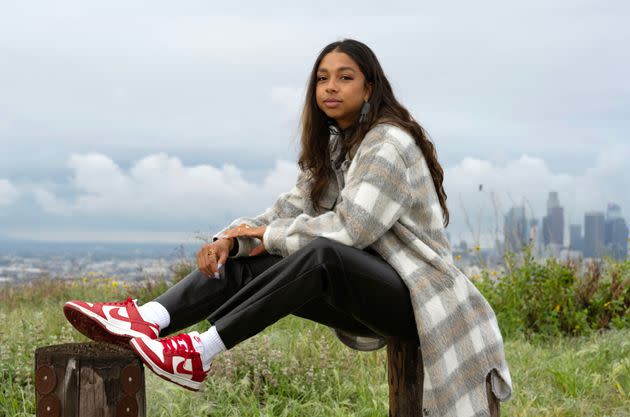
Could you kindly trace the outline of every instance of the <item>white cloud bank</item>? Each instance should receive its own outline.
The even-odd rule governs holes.
[[[596,158],[595,165],[579,175],[569,175],[552,171],[543,159],[522,155],[519,159],[500,164],[474,158],[466,158],[456,165],[445,168],[445,188],[448,196],[447,200],[454,228],[451,237],[456,243],[462,238],[471,240],[476,233],[484,244],[490,245],[497,226],[502,230],[503,216],[513,205],[525,205],[527,217],[541,219],[546,213],[546,203],[550,191],[558,191],[560,203],[565,209],[565,229],[570,223],[583,224],[585,211],[605,211],[608,202],[615,202],[622,207],[624,217],[629,220],[630,198],[630,172],[627,168],[627,162],[630,158],[630,145],[619,145],[611,148],[602,149]],[[470,224],[466,226],[466,216]],[[565,230],[565,240],[569,238]]]
[[[216,167],[209,165],[186,166],[176,157],[161,153],[143,157],[126,170],[104,154],[76,154],[69,157],[68,166],[72,173],[67,184],[59,184],[55,187],[38,185],[34,190],[36,199],[43,211],[54,215],[71,216],[76,219],[87,218],[97,227],[102,220],[119,219],[119,223],[133,230],[133,225],[139,223],[156,225],[154,231],[179,229],[184,230],[192,224],[219,229],[237,217],[262,213],[281,193],[291,190],[297,174],[297,164],[279,159],[274,168],[257,181],[246,181],[242,170],[231,164]],[[499,164],[475,158],[465,158],[458,164],[445,168],[445,186],[452,221],[448,229],[454,244],[461,239],[475,240],[478,233],[484,246],[492,244],[495,228],[502,229],[504,213],[513,205],[525,205],[528,216],[540,218],[546,214],[546,201],[550,191],[558,191],[561,204],[565,207],[565,225],[583,222],[584,212],[592,210],[604,211],[608,202],[613,201],[621,205],[627,219],[630,206],[630,195],[627,191],[630,178],[625,162],[630,160],[630,145],[601,150],[593,166],[579,176],[553,172],[544,160],[526,155],[503,164]],[[72,197],[62,197],[54,188],[74,189]]]
[[[18,189],[7,179],[0,179],[0,207],[9,205],[13,203],[18,197],[20,193]]]
[[[297,175],[297,165],[279,160],[273,170],[258,182],[249,182],[244,179],[241,170],[232,164],[225,164],[220,168],[207,165],[184,166],[178,158],[160,153],[141,158],[126,171],[104,154],[76,154],[69,157],[68,166],[72,172],[69,186],[77,193],[71,198],[62,198],[49,187],[36,187],[34,191],[36,200],[45,212],[65,216],[86,216],[106,218],[117,217],[129,224],[137,220],[171,227],[191,219],[198,219],[198,223],[207,225],[218,217],[222,219],[232,213],[253,215],[263,211],[282,192],[288,191],[292,186]]]

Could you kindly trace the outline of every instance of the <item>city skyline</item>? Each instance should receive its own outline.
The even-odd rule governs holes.
[[[503,242],[497,241],[496,245],[499,252],[508,249],[514,252],[520,252],[527,244],[534,243],[535,256],[542,257],[551,255],[558,257],[564,251],[564,257],[575,257],[577,252],[585,258],[602,258],[607,255],[619,260],[625,260],[628,255],[629,232],[628,225],[623,216],[621,207],[613,202],[607,202],[605,211],[591,210],[584,212],[582,223],[566,223],[564,217],[564,208],[556,191],[550,191],[547,203],[547,214],[540,219],[534,218],[528,218],[523,207],[519,206],[512,207],[504,217]],[[564,233],[568,230],[569,234]]]

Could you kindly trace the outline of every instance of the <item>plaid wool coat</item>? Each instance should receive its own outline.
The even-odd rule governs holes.
[[[485,379],[490,372],[493,392],[503,402],[510,397],[512,389],[511,377],[504,354],[502,337],[492,308],[464,273],[455,266],[443,223],[442,211],[429,169],[422,152],[411,135],[398,127],[387,124],[378,124],[369,131],[359,145],[349,152],[353,157],[341,156],[340,135],[331,135],[329,154],[338,181],[330,181],[321,202],[324,209],[314,210],[309,198],[310,181],[306,174],[300,170],[296,184],[291,191],[281,194],[275,203],[263,213],[253,218],[240,217],[214,236],[215,241],[223,231],[242,223],[257,226],[266,225],[263,242],[267,252],[287,257],[314,239],[321,236],[361,249],[371,247],[397,271],[409,289],[414,312],[424,367],[423,407],[427,416],[456,417],[489,416]],[[239,236],[236,257],[245,256],[260,243],[259,239]],[[345,336],[343,342],[357,348],[361,347],[358,342],[354,345]]]

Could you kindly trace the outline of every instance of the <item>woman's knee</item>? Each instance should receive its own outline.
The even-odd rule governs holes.
[[[337,241],[324,237],[317,237],[311,241],[300,250],[305,255],[312,256],[321,261],[326,261],[327,263],[334,262],[341,262],[342,256],[340,250],[342,246],[347,248],[347,246]]]
[[[314,239],[307,244],[304,248],[309,248],[306,250],[333,251],[338,252],[340,248],[349,248],[349,246],[335,240],[326,237],[320,236]]]

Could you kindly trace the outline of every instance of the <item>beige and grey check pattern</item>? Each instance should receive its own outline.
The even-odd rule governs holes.
[[[428,416],[455,416],[460,417],[489,416],[485,382],[486,374],[491,373],[494,394],[501,400],[508,400],[512,390],[511,376],[504,356],[503,341],[493,310],[466,275],[455,266],[443,224],[441,206],[425,158],[412,137],[397,126],[380,124],[369,131],[351,160],[345,159],[338,168],[333,164],[338,181],[331,181],[321,202],[324,208],[316,213],[308,199],[309,178],[300,170],[296,184],[289,192],[281,194],[275,203],[263,213],[253,218],[240,217],[223,230],[244,223],[257,226],[267,225],[263,240],[267,252],[287,257],[317,237],[322,236],[361,249],[369,246],[378,252],[399,274],[409,289],[414,310],[425,373],[423,407]],[[235,257],[245,256],[261,242],[257,239],[239,237],[239,250]],[[330,160],[335,162],[340,155],[340,136],[332,135],[330,145]]]

